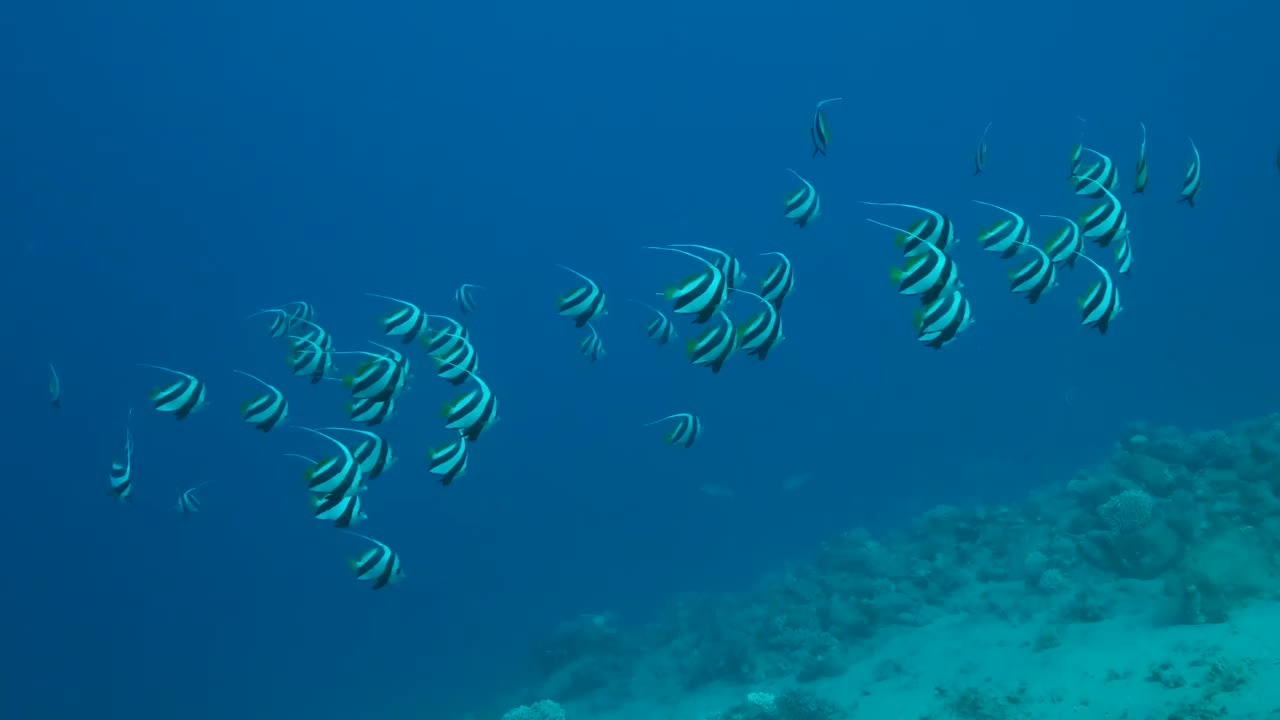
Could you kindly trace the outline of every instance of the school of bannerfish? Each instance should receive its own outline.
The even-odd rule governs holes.
[[[293,374],[309,381],[340,380],[351,394],[346,417],[362,427],[296,427],[332,451],[318,460],[300,453],[285,453],[305,463],[303,475],[314,516],[370,544],[351,564],[357,579],[379,589],[404,579],[399,553],[381,541],[349,530],[366,519],[361,496],[368,484],[392,467],[398,458],[374,428],[392,418],[411,377],[409,356],[385,344],[371,341],[372,350],[335,351],[333,338],[317,321],[313,305],[298,300],[251,313],[271,319],[267,334],[286,343],[286,361]],[[1100,201],[1075,221],[1063,215],[1041,214],[1061,226],[1042,248],[1031,243],[1030,225],[1023,215],[990,202],[974,200],[997,215],[995,223],[976,236],[981,248],[1007,261],[1029,250],[1030,259],[1009,271],[1010,290],[1033,303],[1056,286],[1059,268],[1072,269],[1078,256],[1096,271],[1098,278],[1079,301],[1083,325],[1105,334],[1121,310],[1120,292],[1109,269],[1085,253],[1087,239],[1100,248],[1112,248],[1114,272],[1127,276],[1134,261],[1128,215],[1116,194],[1118,171],[1111,157],[1084,145],[1084,131],[1070,153],[1068,181],[1074,195]],[[691,363],[718,373],[732,356],[745,353],[764,361],[783,339],[781,311],[795,284],[792,262],[782,251],[761,254],[774,260],[755,293],[739,286],[746,279],[739,258],[726,250],[699,245],[677,244],[646,248],[667,253],[697,269],[692,276],[660,293],[674,315],[689,316],[691,324],[709,327],[686,344]],[[466,473],[472,447],[498,420],[498,397],[479,374],[478,355],[465,324],[452,316],[429,314],[409,300],[367,293],[393,307],[381,320],[385,342],[405,346],[419,341],[440,380],[469,388],[443,409],[444,429],[455,432],[456,439],[427,453],[426,470],[445,487]],[[896,232],[894,241],[903,251],[905,265],[890,272],[900,294],[920,297],[914,321],[919,343],[938,350],[951,342],[974,321],[952,253],[958,240],[951,219],[942,212],[908,203],[863,201],[866,206],[912,211],[918,217],[904,228],[868,217],[870,222]],[[606,293],[588,276],[561,264],[560,268],[576,278],[574,286],[559,298],[556,312],[586,330],[578,349],[592,363],[606,356],[603,341],[593,322],[606,314]],[[182,420],[207,406],[207,384],[195,375],[158,365],[138,365],[173,379],[150,393],[153,409]],[[289,404],[279,387],[238,368],[235,372],[264,390],[240,404],[241,420],[258,431],[272,433],[288,419]],[[798,172],[788,169],[801,186],[785,196],[783,217],[802,229],[821,215],[818,190]],[[122,503],[133,498],[132,460],[135,446],[128,409],[123,453],[110,464],[107,493]],[[699,415],[682,410],[642,425],[667,427],[666,443],[689,449],[704,430]],[[678,336],[671,316],[655,304],[631,298],[649,317],[642,329],[655,344],[665,345]],[[831,131],[823,107],[842,98],[829,98],[817,103],[810,129],[814,157],[827,154]],[[1201,186],[1200,154],[1194,142],[1178,199],[1193,208]],[[1143,194],[1148,186],[1146,127],[1142,124],[1131,194]],[[746,295],[760,310],[743,323],[736,323],[726,311],[732,293]],[[452,298],[462,318],[477,310],[476,285],[460,284]],[[197,492],[205,483],[181,492],[175,510],[188,516],[202,509]],[[973,155],[973,175],[983,175],[988,165],[988,122]],[[50,362],[49,394],[52,407],[62,407],[62,382]],[[333,357],[351,354],[362,358],[351,374],[339,376]]]

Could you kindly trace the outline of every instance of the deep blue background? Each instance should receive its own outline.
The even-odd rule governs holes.
[[[1126,421],[1145,419],[1206,426],[1274,408],[1277,113],[1276,11],[1242,0],[1209,3],[841,2],[450,3],[154,2],[76,3],[53,0],[0,9],[0,219],[7,412],[4,544],[10,558],[0,623],[0,715],[13,718],[132,717],[140,718],[417,717],[464,710],[517,675],[530,639],[565,617],[613,608],[632,621],[650,617],[672,591],[738,588],[779,562],[811,553],[820,538],[859,523],[882,529],[935,502],[992,501],[1059,478],[1096,459]],[[231,368],[262,374],[290,394],[295,424],[340,423],[342,388],[289,378],[280,348],[247,313],[270,304],[307,298],[345,349],[363,349],[387,307],[364,291],[416,299],[430,312],[452,312],[451,291],[462,281],[486,285],[472,327],[484,374],[501,398],[503,421],[476,446],[470,475],[444,490],[425,474],[423,453],[446,438],[436,410],[452,394],[417,354],[418,378],[386,434],[403,459],[369,494],[367,530],[402,552],[408,581],[379,594],[352,580],[344,563],[364,546],[308,517],[294,453],[324,453],[316,440],[289,428],[265,437],[238,423],[235,407],[258,389]],[[1125,310],[1106,338],[1080,327],[1075,299],[1093,278],[1079,267],[1035,308],[1007,294],[1006,263],[977,250],[972,237],[996,216],[969,200],[985,199],[1026,213],[1076,214],[1087,207],[1063,183],[1079,114],[1088,118],[1088,143],[1114,155],[1127,192],[1142,120],[1151,131],[1148,195],[1128,200],[1136,261],[1121,287]],[[738,357],[717,377],[644,338],[645,312],[623,301],[689,275],[687,261],[638,247],[684,240],[740,252],[754,285],[769,265],[755,253],[783,249],[795,260],[798,286],[786,309],[786,343],[764,364]],[[908,320],[915,301],[895,295],[886,276],[897,252],[857,200],[913,202],[951,212],[963,237],[957,255],[978,323],[941,353],[918,346]],[[599,324],[609,356],[593,367],[576,354],[577,333],[552,311],[554,297],[574,283],[554,262],[594,276],[610,294],[611,315]],[[213,406],[179,425],[147,408],[145,391],[164,379],[136,361],[196,372],[209,383]],[[128,406],[134,406],[136,503],[117,507],[103,493]],[[780,218],[793,166],[820,188],[825,215],[802,231]],[[690,452],[664,447],[648,420],[688,408],[703,414],[707,432]],[[807,129],[815,100],[833,95],[831,157],[811,160]],[[1204,190],[1195,210],[1175,203],[1193,135],[1204,157]],[[185,523],[168,509],[182,489],[207,480],[205,512]],[[45,407],[46,360],[55,361],[66,385],[62,412]],[[991,120],[989,172],[970,177],[972,147]],[[725,501],[696,491],[706,481],[733,486],[738,496]],[[801,492],[782,494],[784,477],[812,473]],[[911,215],[881,208],[870,215],[904,225]],[[1036,219],[1037,241],[1056,227]]]

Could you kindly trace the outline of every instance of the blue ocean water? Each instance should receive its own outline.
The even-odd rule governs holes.
[[[1275,407],[1272,214],[1277,188],[1276,11],[1253,3],[801,3],[336,4],[265,1],[192,7],[153,2],[32,4],[3,10],[0,68],[8,101],[0,119],[0,228],[11,420],[6,431],[11,508],[1,534],[13,560],[6,589],[0,716],[18,718],[117,716],[379,718],[460,713],[518,682],[531,642],[560,620],[612,608],[626,621],[644,621],[678,591],[738,588],[847,527],[887,528],[936,503],[991,502],[1070,475],[1135,419],[1209,426]],[[425,473],[425,450],[448,439],[437,410],[455,391],[429,375],[425,360],[386,435],[402,459],[368,494],[366,531],[402,554],[406,582],[372,594],[344,564],[366,546],[309,516],[295,453],[323,453],[317,440],[287,427],[263,436],[240,423],[236,406],[259,389],[231,370],[252,371],[286,390],[294,426],[342,423],[343,388],[293,378],[255,309],[307,299],[343,350],[367,349],[388,306],[365,292],[411,298],[429,312],[453,313],[452,292],[463,281],[482,285],[471,327],[485,377],[500,396],[502,421],[476,445],[469,474],[445,489]],[[1106,336],[1080,327],[1075,299],[1089,284],[1079,267],[1034,307],[1009,294],[1003,263],[972,244],[992,216],[974,198],[1035,214],[1075,215],[1089,206],[1066,189],[1067,153],[1081,131],[1077,115],[1087,119],[1087,143],[1114,156],[1127,191],[1142,123],[1148,127],[1151,182],[1145,195],[1127,201],[1136,257],[1120,316]],[[716,376],[644,337],[645,311],[628,303],[689,274],[687,262],[641,246],[679,242],[710,244],[739,253],[754,285],[769,267],[761,252],[786,251],[796,265],[797,288],[785,311],[786,341],[763,363],[736,357]],[[962,237],[956,255],[977,322],[938,353],[914,341],[912,300],[895,294],[887,274],[901,254],[865,216],[906,223],[859,200],[917,203],[950,213]],[[610,314],[598,324],[609,355],[591,365],[575,349],[581,334],[555,312],[555,298],[575,283],[556,262],[593,276],[609,295]],[[148,408],[147,391],[168,379],[135,363],[183,368],[208,382],[212,406],[179,423]],[[133,406],[136,500],[121,507],[104,493]],[[795,188],[792,167],[820,189],[824,214],[803,230],[782,219],[780,197]],[[706,433],[690,451],[666,447],[648,421],[686,409],[702,415]],[[810,158],[809,126],[816,100],[834,95],[830,156]],[[1194,209],[1175,203],[1192,137],[1203,155],[1204,189]],[[170,510],[182,490],[206,481],[201,514],[185,520]],[[973,178],[970,155],[989,121],[989,169]],[[63,408],[46,407],[46,361],[63,379]],[[709,482],[734,488],[729,500],[698,491]],[[809,474],[802,492],[784,492],[785,478]]]

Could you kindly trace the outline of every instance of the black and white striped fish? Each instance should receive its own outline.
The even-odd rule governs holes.
[[[240,370],[232,370],[237,373],[254,380],[267,388],[267,393],[243,402],[240,407],[242,418],[245,422],[264,432],[270,431],[286,420],[289,408],[288,402],[280,390],[254,375]]]
[[[987,138],[992,122],[989,122],[985,128],[980,138],[980,141],[974,153],[974,177],[980,174],[985,170],[988,160],[988,149]]]
[[[1105,247],[1128,232],[1128,218],[1127,213],[1118,199],[1110,190],[1100,185],[1095,181],[1089,180],[1094,187],[1100,189],[1103,201],[1082,215],[1081,220],[1082,231],[1084,238],[1091,240],[1101,247]]]
[[[334,346],[332,335],[321,326],[309,320],[299,319],[295,325],[296,335],[302,340],[296,340],[291,336],[289,340],[291,347],[299,342],[310,341],[325,351],[332,351]]]
[[[441,320],[446,326],[435,332],[429,327],[425,332],[422,342],[427,354],[432,357],[445,358],[454,355],[462,344],[469,342],[470,334],[468,329],[459,321],[448,316],[438,315],[428,315],[429,319]]]
[[[784,217],[803,229],[807,224],[820,215],[820,196],[812,184],[793,169],[786,169],[797,177],[804,186],[784,195]]]
[[[1087,255],[1080,254],[1100,272],[1102,278],[1093,285],[1086,295],[1078,299],[1082,312],[1082,321],[1080,325],[1095,328],[1102,334],[1106,334],[1110,324],[1122,310],[1118,290],[1109,273],[1099,264]]]
[[[1044,248],[1046,253],[1055,264],[1062,264],[1068,268],[1074,267],[1076,254],[1082,252],[1085,247],[1079,226],[1073,219],[1056,215],[1043,215],[1039,217],[1059,219],[1065,221],[1068,225],[1047,241]]]
[[[909,204],[897,203],[886,203],[863,201],[866,205],[886,207],[896,207],[912,209],[925,213],[926,217],[908,225],[906,230],[898,235],[894,241],[897,246],[903,248],[905,256],[916,256],[928,251],[919,245],[924,242],[947,252],[956,242],[955,228],[947,215],[927,208]]]
[[[312,321],[315,315],[314,308],[306,301],[296,301],[260,310],[251,314],[249,318],[264,314],[272,314],[272,322],[269,328],[270,337],[277,338],[283,337],[291,333],[297,323],[301,321]]]
[[[819,154],[827,156],[827,148],[830,138],[829,128],[826,117],[822,109],[825,104],[844,99],[839,97],[820,100],[816,106],[811,128],[811,138],[814,146],[811,158]]]
[[[702,336],[688,341],[687,350],[692,364],[709,367],[713,373],[718,373],[726,360],[737,350],[737,332],[733,321],[721,310],[717,312],[722,322],[704,332]]]
[[[61,401],[62,393],[60,379],[54,366],[50,361],[49,365],[50,375],[48,386],[51,406],[56,409],[61,407]]]
[[[300,336],[290,336],[291,348],[286,361],[294,375],[307,378],[311,384],[315,384],[337,372],[332,360],[333,351],[325,349],[314,341]]]
[[[397,402],[395,397],[388,397],[384,398],[366,398],[354,399],[346,404],[346,412],[349,420],[372,427],[380,425],[394,417],[397,411]]]
[[[1071,178],[1075,194],[1096,199],[1102,197],[1104,190],[1113,191],[1118,181],[1118,174],[1116,166],[1110,157],[1090,148],[1084,150],[1096,156],[1099,159],[1084,169],[1082,173]]]
[[[428,469],[429,473],[439,476],[440,483],[445,486],[450,485],[454,479],[464,474],[467,469],[469,457],[468,443],[465,436],[460,434],[457,440],[444,446],[431,449],[428,456]]]
[[[352,397],[357,400],[369,399],[376,400],[392,399],[400,395],[407,386],[410,376],[410,368],[408,359],[404,354],[372,341],[370,342],[386,352],[382,354],[364,351],[352,351],[342,354],[359,354],[369,358],[358,365],[353,374],[343,377],[343,384],[351,390]]]
[[[630,299],[632,301],[654,312],[657,316],[646,325],[645,334],[657,344],[665,345],[677,336],[674,326],[670,319],[660,310],[640,300]]]
[[[890,278],[897,285],[899,293],[905,295],[919,295],[922,304],[929,304],[939,297],[962,286],[960,282],[956,263],[949,255],[937,247],[921,241],[920,246],[925,249],[926,253],[907,259],[906,268],[891,268]],[[868,219],[869,222],[901,232],[907,232],[874,220]]]
[[[589,323],[585,326],[589,329],[589,334],[580,341],[579,346],[580,353],[593,363],[603,357],[606,353],[601,340],[594,326]]]
[[[1135,175],[1135,185],[1132,194],[1142,194],[1147,184],[1148,178],[1147,149],[1147,131],[1144,123],[1140,123],[1142,134],[1142,139],[1140,145],[1136,164]]]
[[[358,580],[371,582],[372,589],[377,590],[389,585],[400,582],[404,577],[399,555],[382,542],[354,532],[346,531],[371,543],[375,546],[350,562]]]
[[[1057,285],[1056,267],[1047,253],[1034,245],[1028,245],[1035,256],[1020,268],[1009,271],[1011,293],[1023,295],[1031,304],[1035,304],[1043,293]]]
[[[496,397],[488,385],[476,374],[467,371],[468,375],[475,381],[477,388],[468,391],[444,406],[442,413],[446,420],[445,428],[456,430],[469,441],[475,442],[483,431],[499,420]],[[436,362],[444,364],[444,361],[437,359]]]
[[[755,355],[761,361],[765,360],[771,350],[784,340],[780,315],[775,306],[763,297],[752,292],[740,289],[736,291],[758,299],[765,308],[742,326],[738,330],[737,345],[739,350],[749,355]]]
[[[647,423],[642,427],[647,427],[673,419],[677,421],[665,437],[667,442],[672,445],[687,448],[691,447],[700,435],[703,428],[702,422],[698,416],[691,413],[681,412]]]
[[[432,356],[444,363],[437,365],[436,375],[454,385],[460,385],[466,381],[468,371],[474,373],[479,371],[478,364],[478,354],[473,345],[465,337],[455,336],[457,343],[449,342],[441,346],[451,348],[450,352],[441,352]]]
[[[573,318],[576,327],[580,328],[600,316],[607,314],[606,303],[606,295],[595,282],[586,276],[566,266],[557,264],[557,266],[581,278],[587,284],[571,290],[558,298],[558,314],[564,316]]]
[[[189,374],[161,366],[139,363],[138,366],[164,371],[179,376],[179,379],[166,386],[154,389],[150,394],[150,398],[157,411],[171,414],[178,420],[182,420],[192,413],[198,411],[207,405],[206,388],[204,382]]]
[[[349,449],[361,469],[363,479],[367,481],[375,479],[396,463],[397,459],[388,442],[378,434],[371,431],[354,428],[336,427],[319,428],[325,431],[339,431],[359,434],[364,438],[353,447]]]
[[[663,250],[682,254],[699,261],[708,269],[691,277],[680,285],[668,287],[663,294],[666,299],[672,301],[674,314],[694,315],[692,322],[696,324],[706,323],[728,300],[728,282],[726,274],[713,263],[700,256],[675,247],[662,247],[650,246],[645,249]]]
[[[1201,188],[1201,165],[1200,154],[1194,140],[1189,138],[1194,157],[1189,164],[1183,181],[1178,202],[1186,202],[1189,207],[1193,207]]]
[[[132,407],[129,409],[126,425],[126,434],[125,451],[123,459],[113,460],[110,469],[108,494],[123,502],[129,501],[133,490],[131,475],[131,466],[134,444],[131,428]]]
[[[467,283],[464,283],[457,288],[454,294],[454,301],[459,307],[461,313],[465,315],[476,311],[476,302],[472,290],[479,289],[485,289],[481,286]]]
[[[345,495],[337,493],[333,493],[325,495],[312,494],[309,499],[313,514],[318,520],[331,521],[338,529],[344,529],[356,526],[367,519],[367,515],[363,510],[361,497],[357,495]]]
[[[373,293],[364,293],[368,296],[377,298],[400,304],[402,307],[389,313],[380,319],[387,336],[400,338],[402,343],[414,342],[427,326],[428,316],[415,304],[405,300]]]
[[[202,507],[202,503],[195,494],[197,490],[215,481],[206,481],[186,490],[180,494],[174,510],[184,516],[189,516],[200,511]]]
[[[786,255],[780,252],[772,251],[761,253],[761,256],[778,256],[779,262],[766,275],[761,283],[760,295],[772,304],[780,312],[786,298],[790,295],[794,288],[795,281],[792,263]]]
[[[723,250],[695,244],[672,244],[667,246],[671,248],[693,248],[705,251],[715,256],[711,263],[725,275],[728,290],[733,290],[739,284],[745,280],[746,276],[737,257]]]
[[[1122,275],[1128,275],[1133,261],[1133,255],[1131,245],[1131,233],[1126,232],[1116,240],[1115,246],[1115,260],[1118,272]]]
[[[300,429],[317,435],[330,441],[339,451],[337,455],[317,462],[300,455],[292,455],[313,463],[303,474],[310,492],[325,495],[336,493],[343,495],[352,495],[361,492],[365,489],[363,474],[359,464],[345,444],[322,432],[308,427],[296,426]]]
[[[940,349],[952,341],[973,323],[972,311],[968,300],[961,292],[957,291],[938,298],[932,303],[916,313],[914,321],[919,342],[934,349]]]
[[[1030,228],[1021,215],[992,203],[976,200],[976,203],[996,209],[1011,217],[999,221],[978,235],[977,241],[986,251],[998,253],[1000,258],[1007,259],[1023,251],[1024,247],[1031,242]]]

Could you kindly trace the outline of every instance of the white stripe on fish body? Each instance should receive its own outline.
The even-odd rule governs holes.
[[[1194,207],[1194,202],[1201,188],[1201,171],[1200,154],[1194,140],[1189,138],[1193,153],[1193,158],[1186,171],[1178,200],[1187,202],[1190,207]]]
[[[789,167],[789,171],[804,183],[802,188],[787,195],[784,199],[784,217],[792,222],[802,229],[820,214],[820,197],[812,184]]]
[[[355,527],[368,518],[362,509],[362,501],[358,495],[352,495],[330,494],[325,496],[313,495],[310,500],[315,517],[320,520],[332,521],[336,527],[341,528]]]
[[[443,447],[431,450],[428,457],[429,466],[428,471],[432,474],[439,475],[441,484],[447,486],[456,478],[465,474],[469,458],[469,450],[465,436],[460,436],[458,440]]]

